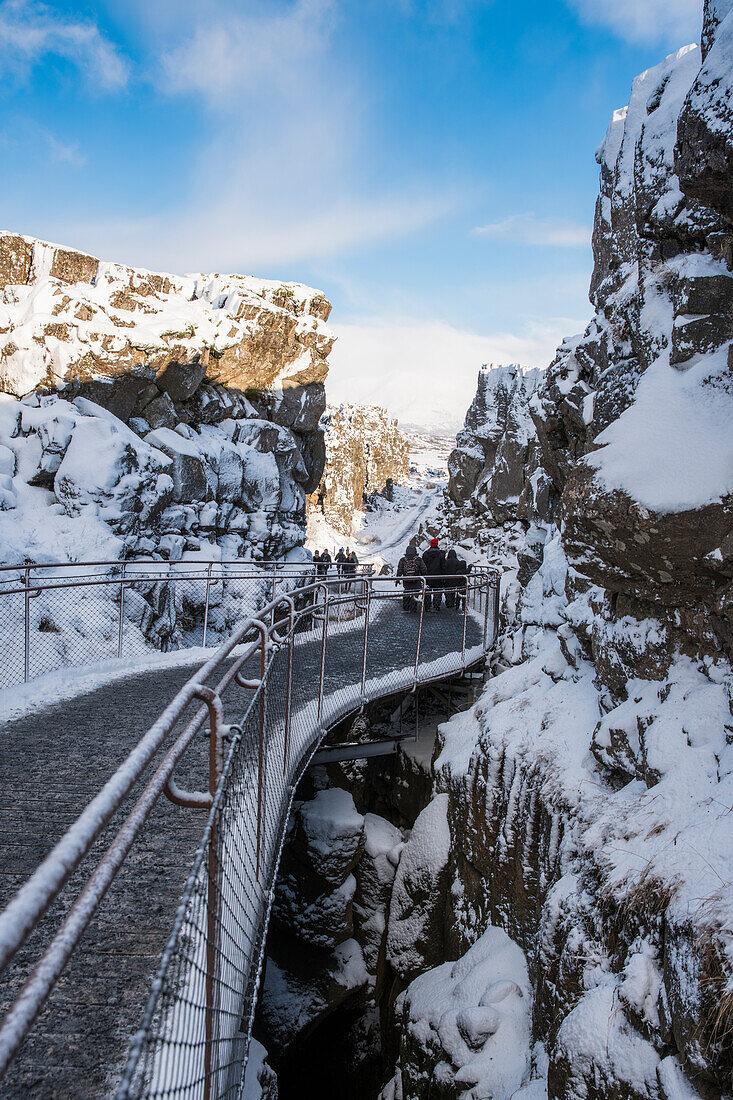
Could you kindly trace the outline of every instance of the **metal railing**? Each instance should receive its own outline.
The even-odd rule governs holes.
[[[426,581],[420,577],[414,610],[392,577],[318,580],[276,596],[238,627],[190,679],[0,915],[0,971],[4,970],[50,909],[124,802],[135,793],[106,852],[78,876],[78,887],[49,943],[0,1026],[0,1078],[17,1052],[162,793],[177,805],[208,811],[203,834],[141,1024],[131,1043],[116,1098],[235,1097],[241,1094],[275,879],[295,787],[326,730],[370,701],[416,689],[422,684],[452,676],[482,661],[495,640],[498,626],[499,577],[493,570],[476,568],[452,595],[453,607],[434,616],[426,614]],[[200,729],[209,723],[209,772],[206,790],[187,792],[177,785],[174,772]],[[234,724],[228,724],[224,705],[235,690],[252,694]],[[189,720],[185,714],[191,703],[203,704]]]
[[[267,602],[314,581],[315,567],[304,563],[221,561],[215,562],[130,560],[113,562],[63,563],[44,565],[0,566],[0,689],[26,682],[51,671],[114,659],[143,658],[151,652],[220,644],[241,620],[257,613]],[[371,575],[372,566],[358,565],[355,576]]]

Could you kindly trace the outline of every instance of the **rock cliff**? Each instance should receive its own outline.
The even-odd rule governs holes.
[[[389,482],[404,483],[409,476],[409,440],[385,410],[376,406],[355,406],[343,404],[337,408],[328,409],[321,422],[325,435],[325,464],[323,476],[317,492],[310,500],[311,510],[322,515],[335,530],[346,536],[351,534],[355,513],[363,511],[367,496],[382,491]]]
[[[448,498],[478,516],[488,516],[498,523],[526,517],[532,512],[547,507],[539,502],[535,474],[541,470],[541,459],[536,430],[529,412],[528,401],[538,385],[542,372],[536,369],[523,371],[519,366],[495,367],[483,366],[479,374],[477,393],[467,413],[463,430],[459,433],[448,463],[449,475]]]
[[[0,508],[0,556],[7,561],[147,555],[172,559],[195,553],[205,557],[278,557],[305,540],[305,499],[320,483],[326,453],[319,421],[325,407],[325,381],[333,338],[326,324],[331,307],[323,295],[299,284],[282,284],[241,276],[201,275],[178,277],[104,263],[91,256],[5,232],[0,235],[0,385],[5,394],[0,415],[3,462]]]
[[[531,987],[533,1064],[516,1096],[642,1100],[722,1100],[733,1092],[733,897],[730,874],[733,755],[733,309],[730,85],[733,72],[733,13],[729,0],[705,6],[703,50],[687,46],[635,80],[628,107],[615,113],[597,156],[602,174],[594,228],[593,319],[583,335],[565,341],[547,371],[527,386],[515,369],[484,372],[451,463],[450,494],[444,508],[443,533],[502,551],[516,568],[504,585],[504,632],[492,679],[476,707],[443,726],[435,769],[437,799],[446,799],[450,846],[447,888],[431,919],[446,932],[445,958],[464,960],[466,973],[484,936],[498,925],[525,953]],[[413,971],[398,1014],[402,1058],[385,1098],[413,1096],[415,1075],[427,1073],[436,1095],[457,1100],[474,1096],[473,1051],[490,1050],[489,1035],[467,1051],[468,1023],[461,1042],[427,1010],[414,1018],[423,991]],[[422,977],[445,980],[426,952]]]

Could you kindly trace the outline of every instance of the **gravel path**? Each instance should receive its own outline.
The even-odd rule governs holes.
[[[123,867],[25,1045],[0,1086],[0,1097],[80,1100],[108,1096],[131,1036],[140,1021],[151,979],[172,926],[179,900],[203,829],[205,813],[175,807],[163,797]],[[0,740],[0,906],[4,906],[199,665],[139,673],[7,724]],[[367,664],[369,678],[402,668],[404,684],[409,683],[414,662],[417,617],[403,614],[398,599],[375,608],[370,624]],[[362,678],[363,629],[332,625],[324,688],[328,695]],[[461,646],[462,618],[456,611],[425,615],[420,660],[431,661]],[[296,646],[294,706],[303,705],[317,690],[321,651],[320,632],[300,637]],[[4,977],[0,994],[0,1014],[7,1007],[49,935],[43,927],[36,931]],[[208,740],[199,734],[179,768],[178,779],[186,787],[205,789]],[[225,698],[226,719],[233,722],[244,712],[250,694],[232,685]],[[52,912],[60,915],[78,891],[80,875],[74,877]],[[93,851],[99,856],[114,835],[122,810]],[[479,643],[479,628],[468,618],[467,646]]]

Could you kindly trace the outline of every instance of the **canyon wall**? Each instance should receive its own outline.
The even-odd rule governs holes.
[[[305,541],[305,498],[318,487],[325,463],[325,444],[319,421],[325,409],[325,381],[333,338],[326,324],[331,307],[322,294],[299,284],[284,284],[242,276],[156,274],[116,264],[20,235],[1,233],[0,242],[0,420],[2,483],[0,487],[0,557],[7,562],[151,555],[172,561],[183,556],[277,558]]]
[[[498,926],[524,952],[531,986],[533,1051],[518,1090],[491,1093],[498,1096],[643,1100],[721,1100],[733,1093],[733,890],[730,873],[733,791],[733,237],[730,86],[733,69],[733,14],[729,0],[706,4],[702,50],[688,46],[635,80],[628,108],[615,112],[598,155],[601,177],[594,229],[593,319],[583,335],[566,340],[543,376],[525,378],[514,367],[484,372],[451,463],[441,534],[512,566],[503,583],[503,633],[487,688],[477,706],[442,726],[435,770],[435,799],[444,801],[451,840],[445,889],[431,913],[456,977],[471,974],[482,945]],[[476,1054],[491,1049],[488,993],[472,1002],[458,1043],[451,1024],[414,1007],[425,1000],[424,980],[451,991],[427,953],[403,976],[410,984],[395,1005],[400,1044],[396,1072],[383,1097],[407,1099],[429,1086],[437,1097],[463,1100],[483,1092]]]
[[[383,491],[388,482],[403,483],[409,476],[409,440],[385,410],[376,406],[356,406],[343,404],[335,408],[329,408],[322,420],[326,453],[323,477],[317,491],[308,501],[312,512],[322,515],[332,528],[346,536],[351,534],[355,513],[364,510],[365,497]]]

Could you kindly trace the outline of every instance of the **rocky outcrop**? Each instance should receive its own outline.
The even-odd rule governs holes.
[[[466,505],[479,515],[489,515],[498,523],[527,515],[533,505],[536,512],[543,504],[536,500],[536,488],[531,477],[540,465],[536,432],[529,413],[528,402],[541,377],[539,370],[523,370],[519,366],[495,367],[482,367],[478,377],[477,393],[466,415],[464,429],[457,435],[456,446],[448,460],[449,475],[448,496],[455,504]]]
[[[684,48],[635,80],[628,109],[615,113],[599,153],[601,188],[594,230],[595,267],[590,293],[597,313],[583,336],[564,343],[530,405],[542,449],[542,460],[561,502],[568,554],[579,570],[610,591],[662,602],[692,620],[704,610],[721,645],[731,645],[729,537],[732,529],[730,482],[723,470],[729,460],[733,393],[728,354],[733,334],[733,275],[728,267],[730,227],[715,184],[695,167],[700,155],[690,136],[692,104],[716,132],[730,135],[730,128],[711,101],[703,105],[700,87],[722,87],[708,69],[716,57],[727,56],[726,39],[732,25],[730,14],[720,21],[703,68],[697,47]],[[717,62],[729,74],[731,60]]]
[[[331,307],[319,293],[297,284],[280,284],[242,276],[172,276],[123,267],[36,240],[0,233],[0,384],[5,393],[0,420],[0,443],[11,467],[1,488],[0,553],[4,561],[53,560],[67,556],[68,526],[61,516],[79,521],[73,557],[123,557],[147,555],[172,561],[195,553],[210,559],[280,557],[304,541],[306,497],[320,482],[326,455],[319,422],[325,407],[324,381],[333,337],[325,324]]]
[[[285,284],[243,276],[202,275],[179,277],[102,262],[93,257],[27,237],[0,233],[0,273],[3,296],[0,306],[0,373],[5,391],[21,396],[40,385],[54,386],[131,374],[184,401],[202,380],[244,391],[295,388],[324,383],[333,337],[326,325],[331,306],[320,293],[298,284]]]
[[[409,476],[409,441],[385,410],[375,406],[355,406],[343,404],[337,408],[329,409],[321,421],[325,434],[325,464],[323,477],[317,491],[310,500],[310,511],[321,516],[337,531],[347,536],[351,534],[355,513],[364,509],[366,498],[382,491],[391,483],[404,483]]]
[[[383,967],[384,942],[391,889],[403,844],[401,831],[375,813],[359,814],[351,794],[337,786],[318,790],[315,796],[297,804],[292,818],[275,894],[266,973],[258,1024],[267,1049],[276,1061],[292,1054],[325,1019],[348,1002],[357,1002],[363,1012],[368,1005]]]
[[[444,1100],[471,1100],[475,1097],[515,1097],[530,1074],[530,1027],[531,997],[526,965],[521,949],[500,928],[489,928],[461,959],[438,966],[418,976],[397,1001],[397,1021],[402,1039],[396,1074],[381,1094],[381,1100],[422,1100],[426,1095]]]
[[[730,194],[733,181],[733,126],[731,58],[733,54],[733,25],[727,17],[732,7],[730,0],[706,0],[702,40],[703,64],[687,95],[678,122],[677,145],[675,149],[675,167],[683,193],[712,208],[729,223],[733,218],[733,201]],[[730,253],[732,240],[729,226],[722,226],[717,246],[720,251]]]
[[[732,277],[729,161],[733,15],[729,2],[706,4],[703,46],[683,49],[635,80],[628,108],[615,113],[598,155],[602,178],[594,228],[593,319],[583,335],[565,341],[527,402],[537,443],[525,453],[524,480],[543,481],[549,509],[528,495],[523,506],[476,508],[477,485],[490,486],[504,441],[515,443],[506,394],[495,395],[484,379],[471,412],[486,424],[472,424],[452,467],[452,497],[444,507],[445,528],[484,550],[484,531],[504,546],[513,568],[504,585],[504,634],[490,682],[475,710],[442,726],[436,789],[448,797],[452,918],[447,924],[446,958],[467,958],[489,928],[500,926],[525,953],[532,990],[532,1037],[547,1050],[546,1087],[552,1100],[613,1096],[629,1100],[729,1097],[733,1081],[730,1010],[733,916],[727,867],[733,835],[730,820],[733,730],[733,492]],[[443,1055],[429,1026],[415,1055],[411,1014],[402,1017],[402,1043],[415,1073],[428,1066],[438,1089],[461,1096],[462,1066]]]

